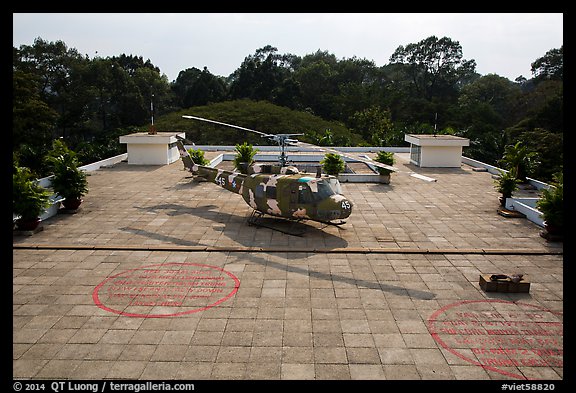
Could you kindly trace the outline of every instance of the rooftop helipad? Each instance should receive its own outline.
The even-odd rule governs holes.
[[[464,166],[454,169],[421,169],[408,164],[408,155],[398,153],[396,166],[438,179],[430,183],[395,173],[390,184],[342,183],[344,194],[354,202],[354,212],[342,228],[307,222],[308,232],[301,238],[246,224],[250,209],[240,197],[209,183],[193,182],[179,161],[165,166],[139,166],[122,163],[90,173],[90,190],[77,214],[60,214],[44,222],[44,230],[33,235],[13,237],[13,378],[29,379],[431,379],[563,379],[563,243],[549,243],[539,235],[541,228],[528,220],[497,215],[498,197],[490,174]],[[479,274],[522,273],[531,278],[529,294],[484,292],[479,286]]]

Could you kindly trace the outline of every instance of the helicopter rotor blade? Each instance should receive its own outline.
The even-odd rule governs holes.
[[[189,115],[182,115],[183,118],[198,120],[251,132],[261,135],[263,137],[269,138],[280,144],[281,146],[286,145],[310,148],[311,149],[323,151],[327,153],[333,153],[356,161],[402,174],[406,174],[419,179],[435,183],[436,179],[432,178],[412,172],[402,171],[395,167],[381,163],[372,160],[346,154],[338,150],[319,146],[308,143],[298,141],[297,139],[293,139],[290,137],[305,135],[303,134],[269,134],[255,130],[231,124]]]
[[[239,126],[221,122],[213,120],[203,118],[189,115],[183,115],[182,117],[184,118],[198,120],[212,123],[238,129],[255,133],[260,135],[263,137],[267,137],[272,138],[275,136],[272,134],[267,134],[262,132],[247,128]]]
[[[322,151],[329,153],[333,153],[350,159],[355,161],[362,162],[366,164],[385,169],[402,174],[409,175],[416,178],[430,182],[435,182],[438,180],[419,174],[413,172],[403,171],[393,166],[377,162],[371,159],[350,155],[342,152],[338,150],[319,146],[307,143],[302,142],[298,142],[297,146],[310,148]]]

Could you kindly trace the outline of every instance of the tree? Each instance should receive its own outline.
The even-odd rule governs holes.
[[[391,63],[405,64],[404,71],[409,77],[416,94],[430,100],[434,98],[443,98],[454,97],[459,83],[474,76],[476,64],[474,60],[464,60],[461,47],[458,41],[445,37],[439,39],[435,36],[431,36],[415,44],[402,45],[397,48],[390,58]]]
[[[514,172],[517,179],[523,182],[526,182],[526,177],[532,173],[540,163],[539,158],[539,154],[533,151],[531,151],[519,141],[513,145],[509,145],[505,147],[505,151],[501,161],[509,171]]]
[[[563,80],[563,45],[558,49],[550,49],[543,57],[539,58],[531,64],[531,71],[534,75],[534,79],[538,82],[544,80]]]
[[[327,119],[331,118],[333,103],[333,99],[337,93],[337,89],[333,79],[334,71],[328,63],[320,59],[319,61],[301,66],[296,73],[295,77],[301,88],[301,106],[310,110],[313,114]]]
[[[50,144],[54,127],[58,114],[41,99],[38,86],[39,81],[35,75],[16,69],[13,73],[13,94],[12,141],[14,150],[19,152],[21,165],[32,168],[36,172],[40,170],[40,163],[37,157],[43,155],[43,153]],[[25,154],[28,150],[31,154]]]
[[[376,106],[371,107],[355,113],[351,118],[350,121],[353,130],[363,136],[363,138],[374,146],[383,146],[393,137],[394,127],[391,118],[390,112],[381,108]]]
[[[182,108],[188,108],[194,106],[205,105],[212,102],[219,102],[225,99],[227,94],[227,87],[223,78],[211,74],[205,66],[201,72],[198,68],[192,67],[180,72],[176,80],[171,86],[175,96],[177,105]]]
[[[277,48],[267,45],[264,47],[256,50],[255,54],[246,57],[240,67],[231,76],[230,95],[232,99],[245,98],[249,98],[255,100],[266,100],[276,104],[278,101],[287,102],[287,93],[296,94],[296,86],[290,75],[293,69],[293,63],[296,58],[292,55],[281,55],[277,54]]]

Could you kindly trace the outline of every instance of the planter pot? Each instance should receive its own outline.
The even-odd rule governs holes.
[[[390,182],[390,174],[382,175],[381,173],[379,176],[379,182],[383,184],[389,184]]]
[[[506,199],[512,197],[510,196],[501,196],[498,198],[501,206],[504,207],[505,207],[506,203]]]
[[[78,209],[78,208],[83,201],[81,198],[71,199],[66,198],[62,203],[65,210],[74,210]]]
[[[22,219],[18,219],[16,222],[16,229],[22,231],[33,231],[37,229],[40,224],[41,220],[38,216],[37,218]]]
[[[550,224],[546,222],[544,222],[544,226],[547,232],[551,235],[558,236],[563,234],[563,227],[561,226]]]
[[[540,233],[542,237],[549,241],[555,242],[556,241],[563,241],[563,226],[553,225],[544,222],[544,226],[545,230]]]

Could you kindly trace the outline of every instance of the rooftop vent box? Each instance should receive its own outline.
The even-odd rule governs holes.
[[[177,136],[185,139],[185,132],[157,132],[153,134],[146,132],[138,132],[132,134],[121,136],[119,142],[127,144],[128,164],[141,165],[166,165],[174,162],[181,158],[176,144]]]
[[[469,146],[469,139],[450,135],[412,134],[405,134],[405,141],[410,142],[410,162],[420,167],[460,167],[461,163],[463,146]]]

